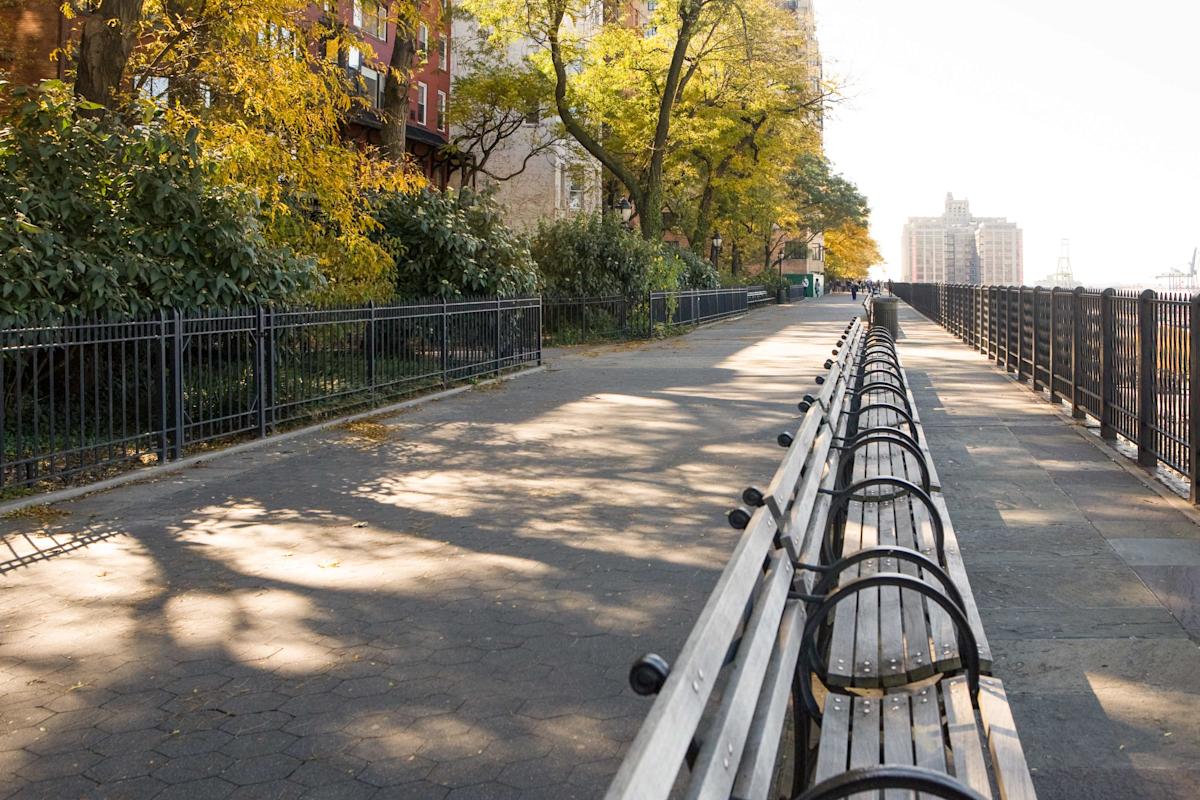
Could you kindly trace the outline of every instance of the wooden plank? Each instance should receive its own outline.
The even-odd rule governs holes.
[[[905,670],[910,681],[922,680],[935,673],[924,597],[910,590],[902,590],[900,594],[905,633]],[[890,503],[896,526],[897,544],[912,549],[919,550],[907,501]],[[903,574],[922,579],[922,571],[910,562],[900,562],[900,570]]]
[[[774,781],[776,765],[793,684],[799,649],[799,643],[805,620],[805,604],[799,600],[789,600],[786,604],[776,642],[756,706],[732,793],[734,800],[762,800],[768,796]]]
[[[635,797],[643,800],[668,797],[704,709],[735,632],[741,624],[747,600],[758,581],[776,529],[774,521],[764,507],[756,511],[704,606],[675,663],[674,667],[652,706],[606,794],[610,800]]]
[[[824,705],[814,779],[814,784],[843,773],[848,769],[848,758],[850,743],[850,727],[851,705],[850,698],[835,694],[829,694]]]
[[[857,631],[858,607],[867,592],[860,592],[845,599],[836,606],[831,613],[832,629],[830,638],[827,681],[832,685],[847,686],[854,684]],[[843,531],[843,543],[839,555],[845,555],[860,550],[864,525],[863,519],[864,503],[850,502],[847,509],[847,516]],[[843,571],[839,578],[839,585],[845,584],[859,575],[859,567],[855,566]],[[864,467],[856,462],[855,474]]]
[[[944,499],[941,495],[933,495],[933,502],[942,514],[946,529],[945,551],[947,571],[962,595],[967,616],[976,638],[979,650],[981,669],[985,672],[991,672],[993,665],[993,657],[963,561],[958,541]]]
[[[879,765],[881,759],[881,712],[879,698],[855,697],[853,703],[850,760],[850,769]],[[853,794],[850,800],[878,800],[880,793],[876,791]]]
[[[993,797],[983,752],[981,739],[965,676],[943,679],[939,685],[942,692],[946,718],[947,733],[951,751],[955,777],[987,798]]]
[[[989,750],[1001,800],[1036,800],[1036,795],[1002,683],[996,678],[982,678],[979,705],[981,718],[988,741]]]
[[[686,796],[690,800],[724,800],[728,797],[736,776],[748,732],[779,628],[793,570],[790,560],[781,550],[773,553],[740,644],[732,671],[722,691],[721,702],[711,724],[707,726],[700,751],[695,762]]]
[[[956,629],[953,622],[945,611],[933,601],[926,600],[933,659],[937,670],[943,672],[958,669],[961,665],[961,660],[958,650]],[[897,502],[908,507],[913,519],[913,524],[920,550],[932,559],[937,562],[936,542],[933,527],[929,513],[923,504],[915,499],[907,498]]]
[[[870,588],[859,592],[855,625],[854,686],[880,687],[879,661],[880,617],[880,589]],[[879,504],[874,502],[859,503],[862,509],[862,521],[858,545],[852,551],[848,545],[844,552],[850,553],[876,546],[878,542]],[[879,474],[880,444],[872,443],[857,452],[855,475],[859,475],[858,463],[862,463],[861,477],[872,477]],[[865,561],[858,564],[858,575],[867,576],[878,572],[876,561]],[[868,495],[878,494],[877,486],[866,490]]]
[[[916,765],[941,772],[947,772],[946,752],[943,737],[942,718],[936,686],[928,685],[914,691],[911,696],[912,730]]]
[[[905,630],[900,588],[895,587],[881,587],[879,593],[879,636],[880,640],[879,663],[880,682],[884,686],[902,685],[909,682],[905,669]],[[877,505],[879,535],[878,544],[886,546],[897,545],[897,535],[894,503],[888,502]],[[882,474],[893,474],[900,459],[898,454],[903,452],[891,445],[880,444],[880,469]],[[895,559],[884,559],[877,562],[879,570],[885,572],[899,572],[899,562]]]
[[[912,721],[910,703],[911,698],[907,693],[899,692],[887,696],[881,699],[883,711],[883,763],[889,765],[901,765],[906,766],[915,765]],[[913,800],[914,793],[907,790],[885,790],[883,800]]]

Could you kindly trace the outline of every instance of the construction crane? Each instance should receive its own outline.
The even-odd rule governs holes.
[[[1061,239],[1060,254],[1055,272],[1050,279],[1050,285],[1054,287],[1067,288],[1073,288],[1075,284],[1071,262],[1069,253],[1070,245],[1069,239]]]
[[[1165,281],[1167,290],[1191,290],[1197,288],[1197,273],[1198,257],[1200,257],[1200,248],[1194,248],[1188,268],[1186,273],[1178,269],[1172,269],[1168,272],[1155,276],[1160,281]]]

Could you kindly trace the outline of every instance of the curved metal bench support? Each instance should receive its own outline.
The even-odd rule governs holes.
[[[879,573],[851,580],[820,601],[820,605],[808,615],[801,638],[798,667],[801,701],[806,714],[819,724],[823,715],[814,695],[811,681],[806,677],[813,673],[829,691],[833,692],[819,672],[815,673],[812,668],[817,660],[817,634],[827,617],[840,602],[867,589],[882,587],[896,587],[917,592],[937,604],[948,614],[955,626],[959,654],[962,659],[973,704],[978,706],[980,675],[978,645],[965,613],[961,607],[952,602],[944,592],[926,581],[900,573]]]
[[[856,390],[851,391],[852,399],[859,400],[865,394],[872,391],[885,392],[889,392],[898,398],[902,401],[906,410],[911,414],[912,408],[908,400],[907,394],[894,384],[886,383],[879,381],[874,381],[861,386]]]
[[[822,557],[825,564],[833,564],[836,560],[830,535],[835,524],[840,524],[844,516],[844,512],[850,501],[867,502],[884,502],[909,495],[917,497],[929,512],[934,530],[936,551],[939,563],[945,564],[944,544],[945,532],[944,523],[930,496],[920,487],[906,480],[893,476],[877,476],[857,482],[837,491],[831,492],[833,499],[827,518],[821,546]],[[874,486],[893,486],[905,489],[904,493],[897,493],[884,497],[874,497],[862,495],[854,495],[856,491]]]
[[[889,432],[885,431],[867,436],[860,437],[856,436],[851,443],[837,448],[845,454],[852,454],[860,448],[873,443],[894,445],[905,450],[916,458],[921,474],[920,486],[928,494],[931,490],[931,476],[929,468],[920,449],[904,439],[891,436]],[[854,467],[853,460],[844,457],[840,468],[839,483],[844,484],[849,481],[850,475]],[[879,498],[879,501],[898,498],[899,494],[893,494],[892,496]],[[864,498],[864,502],[870,501]]]
[[[877,790],[898,789],[918,792],[923,796],[939,797],[945,800],[986,800],[985,797],[948,774],[923,767],[907,765],[882,765],[852,769],[828,779],[796,796],[793,800],[831,800],[848,797],[857,793]]]
[[[900,416],[908,426],[911,432],[912,437],[915,438],[919,435],[916,424],[911,414],[903,408],[894,404],[884,403],[871,403],[849,412],[856,422],[863,414],[869,411],[876,410],[884,410],[896,413]]]

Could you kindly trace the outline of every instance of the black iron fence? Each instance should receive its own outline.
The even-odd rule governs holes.
[[[1048,390],[1052,400],[1069,402],[1076,417],[1091,416],[1100,422],[1102,437],[1112,440],[1121,435],[1137,446],[1139,463],[1153,468],[1160,462],[1189,477],[1192,502],[1200,501],[1200,295],[1131,291],[895,283],[892,291],[913,307],[1039,390]]]
[[[87,481],[140,464],[162,463],[214,444],[269,435],[276,430],[389,403],[409,394],[541,362],[541,302],[536,298],[403,303],[345,308],[280,310],[257,308],[206,314],[168,314],[132,321],[91,320],[78,323],[0,330],[0,492],[46,488],[63,480]]]
[[[656,328],[711,322],[775,300],[759,286],[726,289],[651,293],[639,298],[609,297],[406,302],[327,309],[251,308],[209,313],[167,314],[136,320],[89,320],[62,324],[0,330],[0,497],[96,480],[138,465],[164,463],[204,449],[391,403],[405,396],[541,362],[542,343],[565,344],[596,338],[649,337]]]

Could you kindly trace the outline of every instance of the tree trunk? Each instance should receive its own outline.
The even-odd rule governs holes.
[[[142,14],[143,0],[103,0],[97,10],[83,16],[75,92],[79,97],[111,109],[117,107],[126,66],[134,44],[137,26]]]
[[[416,46],[410,33],[400,31],[397,25],[396,39],[389,63],[381,109],[382,115],[381,146],[385,155],[395,161],[404,161],[406,154],[406,131],[409,112],[409,98],[412,64]]]

